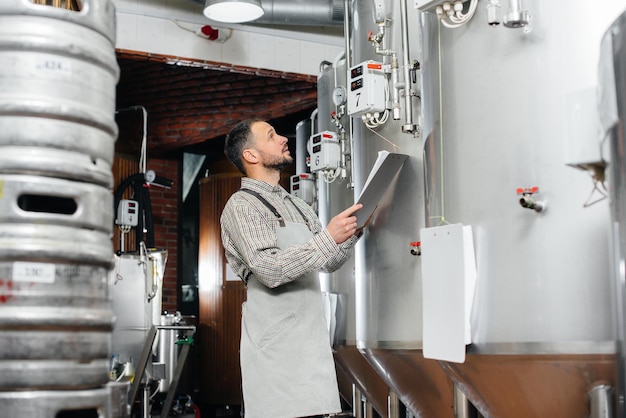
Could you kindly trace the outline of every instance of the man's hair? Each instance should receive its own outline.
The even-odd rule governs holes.
[[[240,122],[226,135],[224,147],[224,152],[228,160],[237,167],[240,172],[245,176],[247,174],[244,167],[242,154],[244,149],[248,147],[252,139],[251,127],[253,123],[264,121],[258,118],[250,118]]]

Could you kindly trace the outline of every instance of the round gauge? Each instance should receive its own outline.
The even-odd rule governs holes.
[[[341,86],[337,86],[333,91],[332,96],[333,103],[337,106],[344,104],[346,101],[346,91],[345,87]]]
[[[154,170],[147,170],[144,175],[145,179],[147,183],[153,183],[156,178],[156,174]]]

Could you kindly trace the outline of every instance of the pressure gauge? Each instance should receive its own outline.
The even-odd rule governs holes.
[[[149,184],[153,182],[156,178],[156,174],[154,170],[147,170],[144,175],[144,177],[147,183]]]
[[[333,103],[337,106],[339,106],[345,103],[346,101],[346,91],[345,87],[341,86],[337,86],[333,91],[332,96]]]

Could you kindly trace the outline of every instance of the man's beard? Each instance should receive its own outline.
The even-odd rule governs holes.
[[[264,160],[263,165],[265,168],[273,170],[280,171],[285,168],[289,166],[293,163],[293,158],[290,156],[286,156],[276,157],[269,159],[266,153],[261,152]]]

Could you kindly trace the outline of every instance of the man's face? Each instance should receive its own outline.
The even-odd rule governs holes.
[[[288,142],[287,138],[278,134],[271,125],[265,122],[256,122],[250,127],[254,138],[254,147],[258,152],[261,163],[264,167],[277,170],[281,170],[290,165],[293,161],[288,148]]]

